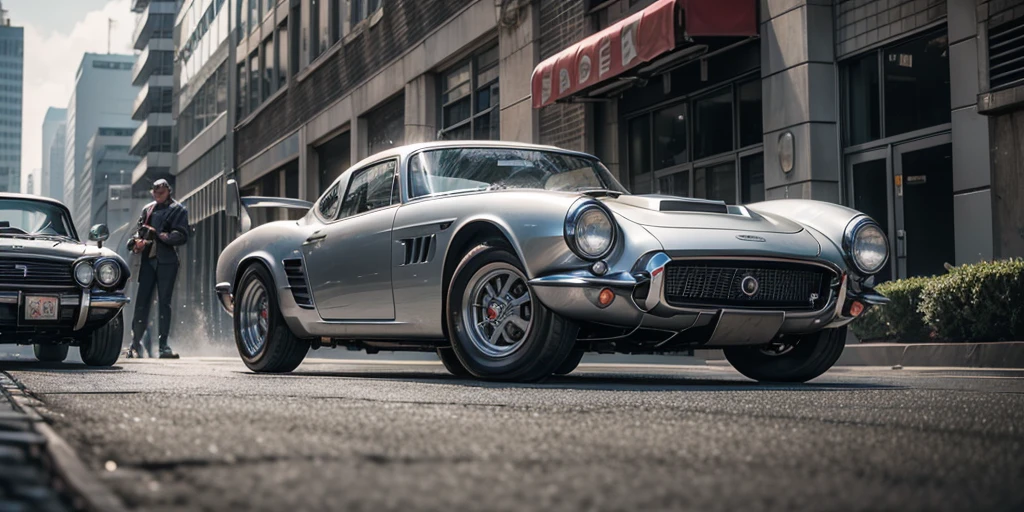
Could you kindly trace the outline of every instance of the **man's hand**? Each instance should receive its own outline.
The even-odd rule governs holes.
[[[146,224],[142,224],[142,229],[145,229],[149,231],[156,231],[154,230],[156,229],[151,226]]]
[[[169,243],[169,233],[159,233],[158,238],[161,242],[165,243]]]
[[[133,252],[137,254],[142,252],[145,248],[145,241],[143,240],[137,239],[134,243]]]

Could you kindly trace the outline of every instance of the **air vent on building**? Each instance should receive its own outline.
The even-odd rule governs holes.
[[[1020,19],[991,28],[989,32],[989,75],[990,89],[993,90],[1024,82],[1024,17]]]
[[[409,265],[429,262],[432,257],[432,250],[434,246],[434,235],[400,240],[405,249],[404,265]]]

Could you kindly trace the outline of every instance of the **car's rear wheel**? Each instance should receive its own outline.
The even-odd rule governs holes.
[[[453,350],[464,367],[474,376],[485,379],[519,381],[535,381],[551,375],[567,357],[575,345],[579,326],[548,309],[533,297],[524,271],[516,255],[503,246],[480,245],[468,252],[455,271],[449,289],[447,300],[448,326]]]
[[[577,368],[585,354],[585,351],[581,349],[574,349],[560,366],[554,370],[553,374],[558,375],[566,375],[572,372]]]
[[[734,368],[742,374],[754,380],[768,382],[806,382],[823,374],[834,365],[840,356],[845,345],[846,327],[834,329],[827,329],[814,333],[798,336],[784,337],[768,345],[759,346],[725,347],[723,351],[726,358]]]
[[[80,346],[80,355],[84,363],[89,366],[106,367],[112,366],[117,360],[120,354],[123,341],[124,331],[123,313],[119,312],[112,320],[102,327],[94,331]]]
[[[247,268],[241,279],[235,301],[235,308],[233,317],[236,345],[244,364],[255,373],[282,373],[292,371],[299,366],[309,351],[310,345],[309,341],[298,338],[290,330],[281,315],[273,281],[268,271],[262,265],[256,264]]]
[[[462,365],[454,351],[451,347],[439,347],[436,350],[438,356],[445,368],[453,375],[460,377],[467,377],[471,375],[467,369]]]
[[[69,347],[68,345],[54,345],[34,344],[33,347],[34,354],[37,360],[41,362],[63,362],[66,358],[68,353]]]

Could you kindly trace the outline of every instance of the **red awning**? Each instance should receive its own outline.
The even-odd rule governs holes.
[[[675,48],[677,28],[683,28],[685,36],[757,36],[756,0],[659,0],[654,4],[579,42],[540,63],[534,70],[532,78],[532,102],[534,108],[540,108],[633,68]],[[676,12],[682,12],[683,23],[677,23]]]

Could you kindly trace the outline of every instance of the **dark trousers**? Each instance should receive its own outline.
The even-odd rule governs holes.
[[[159,302],[158,306],[159,320],[159,344],[161,348],[167,346],[167,339],[171,323],[172,302],[172,295],[178,269],[178,264],[158,264],[155,259],[146,258],[140,263],[139,280],[133,324],[133,344],[138,344],[146,330],[155,287],[159,293]]]

